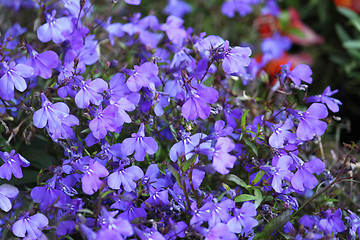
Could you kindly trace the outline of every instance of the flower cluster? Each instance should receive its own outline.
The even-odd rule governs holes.
[[[15,135],[22,125],[27,125],[26,131],[32,132],[26,139],[29,143],[45,139],[56,151],[56,163],[50,164],[40,172],[32,187],[11,182],[12,176],[22,180],[26,167],[31,168],[37,163],[31,157],[23,158],[21,149],[9,139],[8,144],[1,152],[0,178],[11,181],[0,186],[0,209],[7,213],[0,223],[10,231],[0,230],[5,238],[17,237],[26,239],[69,238],[82,235],[85,239],[225,239],[254,238],[268,223],[262,219],[288,211],[295,213],[299,207],[297,197],[312,195],[319,183],[319,175],[325,172],[325,161],[315,154],[314,147],[328,128],[328,110],[338,113],[341,102],[331,96],[337,92],[328,88],[320,95],[307,97],[307,89],[313,81],[311,67],[305,62],[284,61],[274,73],[269,72],[269,63],[284,56],[291,47],[292,39],[278,31],[263,38],[259,48],[233,44],[219,36],[195,33],[192,28],[186,28],[182,17],[192,11],[192,7],[183,0],[169,0],[163,12],[169,15],[164,23],[154,15],[143,16],[139,13],[114,21],[116,14],[108,15],[113,7],[120,16],[132,5],[141,5],[141,0],[114,1],[104,20],[97,15],[94,1],[63,0],[52,2],[41,0],[34,4],[30,1],[14,1],[5,5],[17,11],[27,8],[37,14],[35,31],[23,28],[17,23],[10,27],[0,40],[1,71],[0,75],[1,121],[4,127],[9,120],[21,119],[21,123],[12,130]],[[341,209],[321,211],[321,216],[303,215],[298,222],[306,231],[293,233],[309,239],[322,235],[334,236],[347,230],[355,237],[358,227],[356,213],[347,212],[349,227],[344,226]],[[254,1],[232,0],[223,3],[221,10],[227,17],[234,17],[236,12],[243,16],[252,13],[254,8],[260,8],[260,17],[280,11],[275,1]],[[295,222],[291,223],[284,222],[271,232],[276,232],[284,225],[283,233],[293,231]],[[264,74],[273,78],[265,84],[260,80]],[[265,95],[257,95],[256,88],[263,88]]]

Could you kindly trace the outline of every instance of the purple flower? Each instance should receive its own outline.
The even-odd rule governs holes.
[[[313,103],[308,109],[307,111],[303,112],[296,112],[293,110],[289,109],[290,113],[291,113],[300,120],[300,121],[298,125],[296,133],[298,138],[304,141],[313,139],[315,134],[319,136],[323,135],[327,127],[327,123],[323,121],[319,120],[320,119],[326,118],[328,114],[328,111],[324,104],[317,103]]]
[[[207,149],[211,147],[211,142],[207,141],[200,144],[201,140],[205,139],[206,135],[202,133],[197,133],[190,137],[188,133],[182,140],[174,144],[171,148],[169,152],[170,159],[175,162],[178,161],[179,156],[181,158],[186,157],[186,160],[188,160],[195,154],[194,150],[197,148],[202,149]]]
[[[292,143],[296,140],[296,136],[288,130],[292,129],[294,125],[291,119],[287,119],[284,123],[280,124],[274,124],[274,125],[270,127],[273,128],[273,134],[270,136],[269,141],[270,146],[274,148],[283,148],[284,146],[285,141],[291,142]]]
[[[172,15],[167,18],[166,23],[162,26],[162,30],[165,31],[170,41],[175,45],[179,47],[182,47],[188,34],[184,28],[183,26],[184,20],[178,17]]]
[[[100,179],[100,177],[105,177],[109,175],[109,173],[107,169],[102,165],[93,159],[90,159],[90,157],[84,157],[86,161],[89,160],[89,165],[87,165],[83,166],[83,169],[84,175],[81,180],[82,184],[82,188],[83,192],[89,195],[95,194],[93,193],[98,190],[103,183]]]
[[[168,4],[167,5],[163,10],[164,13],[170,15],[172,15],[181,18],[185,15],[192,11],[192,7],[187,3],[181,0],[168,0]]]
[[[14,62],[10,62],[9,65],[5,62],[2,63],[3,67],[4,75],[1,76],[0,81],[0,94],[1,98],[5,100],[9,100],[13,98],[14,96],[14,86],[19,92],[23,92],[27,89],[27,84],[24,78],[27,78],[32,76],[34,72],[33,68],[24,64],[17,64]]]
[[[359,234],[360,236],[360,219],[356,214],[349,210],[347,210],[349,214],[349,216],[345,217],[347,219],[349,228],[349,232],[353,240],[354,239],[356,238],[356,234]]]
[[[235,17],[234,16],[237,11],[240,16],[244,16],[252,12],[252,5],[258,4],[259,0],[228,0],[230,1],[225,1],[222,5],[221,10],[223,14],[231,18]]]
[[[79,124],[79,120],[73,115],[69,114],[70,109],[65,103],[59,102],[54,104],[49,101],[46,97],[44,93],[41,93],[42,104],[42,108],[36,111],[33,116],[33,121],[35,126],[39,128],[44,128],[48,123],[50,135],[53,139],[62,138],[66,138],[70,137],[73,132],[70,127]]]
[[[189,120],[194,120],[200,117],[201,119],[205,119],[209,117],[211,109],[209,105],[206,104],[213,104],[217,101],[218,97],[218,92],[214,88],[208,87],[203,87],[199,85],[197,85],[197,89],[191,88],[190,86],[188,87],[189,97],[183,105],[181,109],[182,109],[182,113],[184,117],[185,118]]]
[[[71,33],[73,29],[73,25],[71,19],[67,17],[62,17],[57,19],[55,18],[56,12],[57,11],[53,10],[51,15],[46,13],[46,17],[47,23],[44,24],[37,29],[37,35],[40,41],[43,42],[48,42],[53,39],[53,42],[58,44],[66,40],[65,34],[67,34]]]
[[[236,74],[242,71],[244,66],[245,67],[250,64],[250,60],[249,56],[253,53],[249,47],[238,47],[230,48],[229,46],[229,42],[225,41],[224,45],[224,49],[225,53],[222,65],[224,71],[228,74]]]
[[[30,44],[27,44],[27,48],[29,53],[29,58],[26,63],[28,65],[32,67],[35,75],[38,75],[45,79],[51,78],[52,74],[52,73],[51,69],[56,68],[58,65],[59,61],[58,56],[55,52],[51,51],[47,51],[40,54],[33,49]]]
[[[326,88],[321,95],[313,96],[308,97],[306,101],[307,102],[311,103],[316,102],[320,102],[327,105],[328,108],[334,113],[339,111],[339,105],[342,105],[342,102],[334,98],[331,97],[329,97],[338,92],[338,90],[331,91],[330,86],[327,86]]]
[[[155,189],[155,188],[151,186],[150,185],[149,190],[150,197],[146,200],[144,201],[152,205],[168,205],[169,203],[168,196],[168,192],[167,188],[166,190]]]
[[[23,238],[24,236],[28,239],[33,239],[31,240],[39,239],[43,234],[40,229],[43,228],[48,225],[48,220],[46,216],[40,213],[34,214],[36,215],[29,216],[29,213],[26,212],[20,219],[13,224],[12,228],[12,232],[13,232],[15,236]]]
[[[122,152],[126,155],[131,155],[135,150],[135,152],[134,156],[137,161],[144,161],[144,160],[146,153],[153,155],[158,149],[158,145],[156,141],[151,137],[145,137],[144,127],[145,127],[143,123],[141,123],[138,133],[133,133],[130,138],[125,139],[122,143],[121,148]]]
[[[50,179],[46,185],[42,187],[38,186],[38,187],[33,188],[30,195],[34,202],[36,203],[40,203],[40,210],[44,212],[46,211],[48,207],[55,203],[55,200],[58,204],[62,204],[67,202],[70,200],[68,196],[62,191],[57,189],[55,189],[56,180],[56,176],[55,176],[51,179]]]
[[[212,164],[215,170],[221,174],[225,174],[229,173],[229,169],[233,168],[236,158],[235,156],[229,154],[228,152],[232,151],[235,147],[235,145],[229,138],[225,137],[219,137],[217,141],[212,154],[213,158],[213,162]]]
[[[268,172],[273,176],[272,183],[273,184],[271,184],[273,188],[277,193],[281,193],[283,191],[282,186],[282,181],[285,180],[290,181],[290,180],[293,175],[293,174],[289,169],[290,165],[294,162],[290,156],[287,156],[286,155],[279,158],[277,163],[275,167],[266,167],[268,166],[261,167],[261,169]]]
[[[272,37],[265,38],[262,42],[261,45],[261,49],[263,53],[262,62],[262,64],[266,65],[271,60],[280,58],[285,54],[283,53],[291,48],[292,41],[291,43],[291,41],[288,37],[280,35],[278,32],[275,32]]]
[[[222,239],[233,240],[237,240],[238,238],[235,234],[231,232],[226,224],[220,222],[211,228],[210,229],[206,236],[205,240],[217,240]]]
[[[135,105],[126,98],[124,97],[116,101],[112,101],[114,100],[110,99],[110,106],[114,106],[115,116],[116,127],[121,127],[125,122],[127,123],[131,123],[131,119],[129,115],[128,115],[126,111],[131,111],[135,110]]]
[[[120,189],[121,184],[122,185],[124,190],[128,192],[129,192],[133,191],[136,187],[136,185],[135,181],[136,181],[143,177],[144,175],[143,171],[137,166],[131,166],[127,168],[115,171],[109,175],[109,176],[107,180],[108,186],[113,189]]]
[[[245,202],[240,209],[236,208],[234,210],[234,217],[230,219],[227,223],[227,225],[230,231],[236,233],[240,233],[245,234],[246,237],[252,229],[258,224],[256,220],[252,217],[255,217],[257,213],[256,209],[254,204],[250,202]]]
[[[109,83],[110,87],[108,91],[111,97],[110,101],[111,101],[115,102],[124,97],[125,98],[135,105],[137,105],[140,99],[140,95],[139,93],[130,91],[125,82],[126,80],[124,75],[120,73],[116,73],[111,79]]]
[[[318,180],[316,178],[313,174],[314,173],[319,173],[323,172],[325,167],[325,163],[320,160],[321,159],[315,158],[314,159],[310,161],[305,163],[301,162],[297,172],[292,176],[291,181],[293,188],[299,191],[305,191],[304,187],[308,189],[312,189],[318,184]]]
[[[102,102],[103,98],[100,94],[104,92],[104,91],[108,89],[108,84],[103,79],[99,78],[92,80],[88,79],[85,83],[84,81],[81,82],[80,91],[76,94],[75,98],[75,102],[79,108],[85,108],[89,106],[90,102],[96,105],[100,105],[101,101]]]
[[[333,214],[331,214],[331,210],[326,210],[328,211],[323,212],[323,214],[325,217],[325,219],[321,219],[318,224],[318,227],[322,230],[327,234],[336,233],[345,231],[345,226],[341,218],[342,217],[342,213],[341,209],[337,209],[335,213]]]
[[[0,209],[1,209],[6,212],[10,211],[10,210],[12,207],[11,200],[10,202],[9,198],[13,198],[17,196],[19,192],[17,188],[11,185],[7,184],[2,184],[0,187]]]
[[[31,163],[24,158],[24,157],[19,154],[15,154],[15,150],[11,150],[11,152],[10,153],[4,152],[0,152],[0,157],[4,162],[4,163],[0,168],[0,178],[4,178],[10,181],[12,174],[17,178],[21,178],[23,177],[23,173],[22,172],[21,167],[28,167]]]
[[[280,81],[281,83],[285,81],[286,77],[291,79],[295,85],[300,85],[301,83],[301,81],[303,81],[310,84],[312,83],[312,79],[311,74],[312,76],[312,71],[310,67],[308,65],[304,64],[297,64],[293,70],[289,70],[291,69],[291,62],[287,63],[289,64],[282,65],[281,70],[281,77]]]
[[[109,17],[106,24],[105,28],[109,35],[109,39],[112,46],[113,46],[115,42],[114,41],[114,36],[118,37],[122,37],[125,34],[122,29],[122,24],[120,23],[116,23],[110,24],[111,22],[111,17]]]
[[[140,5],[141,1],[142,0],[124,0],[127,4],[134,5]]]
[[[115,123],[113,120],[115,116],[115,112],[116,108],[112,105],[110,105],[103,110],[101,106],[97,109],[96,115],[94,119],[90,121],[89,126],[93,136],[97,139],[101,139],[105,137],[108,131],[112,132],[115,131],[116,127]]]
[[[126,73],[130,76],[127,81],[127,85],[129,89],[133,92],[138,92],[141,88],[142,87],[147,87],[154,90],[155,88],[154,84],[151,79],[151,78],[156,76],[158,73],[158,68],[156,64],[150,62],[146,62],[140,66],[134,66],[134,71],[124,69],[125,73]]]
[[[114,218],[114,217],[118,212],[119,211],[109,212],[107,211],[104,206],[101,211],[101,221],[100,221],[102,225],[100,230],[98,231],[97,236],[98,239],[116,239],[121,240],[125,238],[134,234],[134,231],[132,226],[130,222],[127,220],[120,217]]]
[[[222,222],[226,223],[231,219],[231,215],[228,212],[232,210],[235,206],[235,202],[234,201],[230,199],[226,199],[225,201],[213,203],[211,210],[210,218],[208,221],[210,227],[212,227],[216,225],[217,223]]]

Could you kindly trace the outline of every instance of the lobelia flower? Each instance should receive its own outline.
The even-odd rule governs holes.
[[[259,3],[259,0],[229,0],[231,1],[226,1],[222,4],[221,11],[223,14],[231,18],[235,17],[234,16],[237,11],[239,15],[243,17],[252,12],[253,8],[252,5],[255,5]]]
[[[345,231],[345,226],[341,218],[342,214],[342,213],[341,209],[337,209],[335,213],[333,214],[332,215],[331,210],[326,210],[328,211],[323,212],[325,219],[321,219],[318,224],[318,227],[322,230],[327,234],[336,233]]]
[[[128,219],[124,219],[121,217],[114,218],[115,215],[117,215],[118,211],[110,212],[107,211],[105,207],[103,207],[101,211],[101,224],[101,228],[97,233],[97,238],[100,239],[106,239],[121,240],[134,234],[134,231],[132,226]]]
[[[56,176],[54,176],[54,177],[49,180],[48,180],[47,184],[41,187],[40,186],[36,187],[33,188],[30,195],[34,202],[36,203],[40,203],[40,209],[43,213],[44,212],[49,209],[47,208],[56,202],[55,201],[59,204],[63,204],[70,201],[70,198],[62,191],[55,188],[56,182]]]
[[[312,76],[312,71],[310,67],[308,65],[304,64],[300,64],[296,65],[294,69],[290,70],[291,68],[291,62],[288,62],[290,63],[281,66],[281,73],[280,82],[282,83],[284,82],[286,78],[290,78],[292,82],[296,85],[300,85],[302,80],[303,81],[310,84],[312,83],[312,79],[311,74]]]
[[[277,59],[283,57],[285,52],[290,49],[292,44],[291,40],[287,37],[282,35],[277,32],[275,32],[272,36],[264,39],[261,44],[261,49],[263,53],[261,60],[262,65],[264,65],[264,66],[272,60]]]
[[[33,121],[34,125],[38,128],[44,128],[48,123],[50,135],[53,139],[62,138],[66,138],[70,137],[73,133],[71,126],[78,125],[80,121],[73,115],[69,114],[70,109],[65,103],[59,102],[54,104],[50,102],[47,98],[44,93],[41,93],[42,104],[42,108],[36,111],[33,116]]]
[[[34,72],[33,68],[24,64],[16,64],[15,62],[11,62],[8,64],[5,62],[2,63],[3,67],[4,75],[1,76],[0,81],[0,97],[5,100],[9,100],[13,98],[14,98],[14,86],[19,92],[23,92],[27,89],[27,84],[24,78],[27,78],[32,76]]]
[[[141,88],[142,87],[147,87],[151,89],[155,90],[155,86],[151,78],[157,76],[159,70],[156,64],[150,62],[146,62],[140,66],[135,65],[134,67],[134,71],[129,70],[124,68],[124,72],[130,76],[127,81],[126,83],[129,89],[133,92],[138,92]]]
[[[15,150],[11,150],[11,152],[10,153],[6,152],[0,152],[0,157],[4,162],[4,164],[0,166],[0,178],[10,180],[12,175],[13,175],[17,178],[21,178],[23,177],[23,173],[22,172],[21,167],[28,167],[31,163],[24,158],[24,157],[19,154],[15,154]]]
[[[349,232],[352,240],[356,239],[356,234],[359,234],[360,236],[360,219],[356,214],[349,210],[347,210],[347,211],[349,215],[346,217],[345,217],[347,220],[349,228]]]
[[[59,60],[58,55],[54,52],[50,50],[39,54],[39,53],[32,48],[30,44],[26,44],[29,54],[29,58],[26,62],[26,64],[32,67],[34,71],[34,75],[38,75],[45,79],[51,78],[52,74],[52,73],[51,69],[55,68],[58,66]]]
[[[19,192],[17,188],[9,184],[2,184],[0,187],[0,209],[1,209],[6,212],[9,212],[12,207],[11,200],[10,202],[9,198],[13,198],[17,196]]]
[[[142,0],[124,0],[127,4],[134,5],[140,5],[141,1]]]
[[[135,150],[134,158],[135,156],[135,160],[140,161],[144,161],[144,160],[146,153],[153,155],[158,149],[158,145],[156,141],[151,137],[145,137],[145,127],[143,123],[141,123],[140,127],[137,133],[132,133],[131,138],[127,138],[122,142],[121,149],[124,154],[128,156],[132,154]]]
[[[82,48],[77,49],[71,48],[67,50],[65,54],[64,65],[66,65],[72,62],[77,62],[77,69],[81,72],[85,72],[86,70],[86,65],[91,65],[97,62],[99,57],[98,55],[98,51],[96,50],[98,46],[98,41],[94,40],[95,36],[96,35],[88,35],[85,37],[84,44],[80,47]],[[80,37],[74,36],[75,39]]]
[[[245,67],[250,64],[250,60],[249,56],[253,53],[249,47],[232,47],[234,48],[229,47],[229,42],[225,40],[224,45],[224,57],[222,65],[223,70],[228,74],[236,74],[242,71],[244,66]]]
[[[318,184],[318,180],[316,178],[313,174],[314,173],[318,173],[318,174],[323,172],[325,168],[325,163],[323,162],[318,158],[314,158],[314,159],[310,161],[305,163],[302,160],[299,164],[301,165],[298,168],[297,172],[292,176],[291,181],[293,188],[299,191],[304,191],[306,187],[308,189],[312,189]]]
[[[192,11],[192,6],[187,3],[181,0],[168,0],[168,2],[167,6],[163,9],[163,13],[181,18]]]
[[[126,192],[130,192],[132,191],[136,188],[136,184],[135,182],[144,176],[142,169],[137,166],[130,166],[129,168],[123,169],[118,170],[111,173],[107,179],[108,186],[113,189],[120,189],[121,184]]]
[[[237,240],[238,238],[235,234],[231,232],[226,224],[220,222],[211,228],[210,229],[206,236],[205,240],[217,240],[222,239],[233,240]]]
[[[227,174],[229,173],[229,169],[233,168],[236,158],[235,156],[229,154],[230,151],[234,150],[235,146],[235,144],[227,137],[219,137],[217,141],[213,151],[211,154],[213,157],[213,161],[212,165],[216,171],[220,173],[221,174]]]
[[[254,204],[250,202],[245,202],[240,209],[236,208],[234,208],[234,217],[230,219],[227,223],[227,225],[230,231],[234,233],[240,233],[245,234],[246,237],[254,227],[257,226],[258,222],[253,218],[257,215],[256,209]]]
[[[97,78],[92,81],[89,79],[85,82],[86,81],[81,81],[80,86],[80,91],[76,94],[75,98],[75,102],[79,108],[85,108],[89,106],[90,102],[96,105],[100,105],[101,101],[102,102],[103,98],[100,94],[104,92],[104,91],[108,89],[108,84],[104,80],[100,78]]]
[[[109,175],[109,173],[107,169],[102,165],[93,159],[89,158],[91,157],[86,156],[84,160],[89,161],[89,165],[87,165],[83,166],[83,169],[84,175],[81,180],[82,184],[82,188],[83,192],[89,195],[95,194],[93,193],[98,190],[103,183],[100,179],[100,177],[105,177]]]
[[[306,101],[307,102],[311,103],[316,102],[320,102],[327,105],[328,108],[334,113],[339,111],[339,105],[342,105],[342,102],[337,99],[331,97],[329,97],[338,92],[338,90],[331,91],[330,86],[327,86],[326,88],[321,95],[313,96],[308,97]]]
[[[202,133],[197,133],[192,136],[188,136],[191,134],[187,133],[186,133],[182,140],[174,144],[171,148],[169,152],[170,159],[174,162],[178,161],[179,156],[180,157],[185,157],[187,161],[188,160],[196,153],[192,151],[196,149],[196,148],[201,149],[207,149],[211,147],[211,142],[207,141],[200,143],[203,140],[208,136]]]
[[[211,110],[210,106],[206,104],[213,104],[217,101],[218,97],[218,91],[213,88],[209,87],[203,87],[197,83],[196,89],[189,86],[186,86],[189,96],[185,103],[183,104],[182,108],[182,114],[186,120],[194,120],[198,118],[205,119],[209,117]]]
[[[150,197],[146,200],[144,201],[147,203],[153,205],[167,205],[169,204],[168,195],[168,189],[160,191],[162,190],[160,189],[155,189],[154,187],[150,186],[149,189],[149,193]]]
[[[218,223],[222,222],[226,223],[231,219],[231,215],[228,212],[232,210],[235,206],[235,202],[234,201],[230,199],[226,199],[225,201],[219,202],[213,203],[213,204],[210,210],[211,210],[209,221],[208,219],[209,227],[213,227],[214,226]]]
[[[94,119],[90,121],[89,126],[93,136],[97,139],[102,139],[106,136],[107,132],[108,131],[112,132],[116,130],[116,125],[114,121],[113,120],[115,116],[115,114],[116,108],[112,105],[107,106],[103,111],[102,106],[101,106],[97,109],[96,114]]]
[[[293,175],[293,174],[289,169],[290,165],[294,162],[290,156],[283,156],[279,158],[277,163],[275,167],[268,167],[264,166],[260,168],[265,171],[271,173],[269,174],[273,176],[271,187],[272,186],[274,190],[278,193],[280,193],[283,191],[282,186],[282,181],[285,180],[290,181],[290,180]]]
[[[40,238],[43,234],[40,229],[43,228],[48,225],[49,222],[46,216],[40,213],[30,216],[28,212],[24,212],[26,213],[17,221],[13,224],[12,228],[12,232],[13,232],[15,236],[24,238],[25,237],[28,239],[35,240]]]
[[[113,99],[110,99],[110,105],[108,106],[114,106],[115,116],[116,127],[121,127],[125,122],[127,123],[131,123],[131,119],[129,115],[128,115],[126,111],[131,111],[135,110],[135,105],[126,98],[124,97],[122,97],[122,98],[116,101],[113,101]]]
[[[166,23],[162,25],[162,30],[165,31],[168,38],[173,44],[181,48],[182,47],[184,42],[188,35],[187,31],[185,30],[183,26],[184,20],[178,17],[172,15],[167,18]]]
[[[125,35],[125,34],[122,29],[122,24],[117,22],[118,23],[115,23],[111,24],[111,21],[112,17],[110,16],[107,21],[106,26],[104,27],[106,31],[107,31],[109,35],[109,39],[112,46],[113,46],[115,42],[114,41],[114,36],[119,37],[121,37]]]
[[[319,119],[327,118],[328,111],[325,105],[318,103],[314,103],[304,112],[296,111],[288,108],[288,111],[300,120],[297,129],[296,134],[298,138],[304,141],[313,139],[315,134],[316,135],[320,136],[324,134],[327,127],[327,123]]]
[[[185,238],[185,232],[188,227],[188,225],[183,221],[175,222],[171,219],[169,219],[169,223],[170,227],[169,231],[165,236],[166,239],[172,240],[176,240],[178,236],[178,238]]]
[[[280,124],[275,124],[271,126],[271,127],[273,131],[272,135],[269,138],[269,143],[271,147],[276,148],[283,148],[284,146],[285,141],[293,143],[296,139],[296,135],[289,131],[288,130],[292,129],[294,125],[290,118],[286,119],[284,123]]]
[[[126,79],[124,75],[120,73],[116,73],[111,79],[109,83],[110,87],[108,91],[111,97],[110,100],[115,102],[122,98],[125,98],[135,105],[137,105],[140,99],[140,94],[137,92],[132,92],[125,83]]]
[[[65,35],[71,33],[73,29],[73,25],[71,19],[68,17],[55,18],[56,12],[56,10],[53,10],[51,14],[46,14],[46,17],[47,23],[46,23],[42,25],[37,29],[37,33],[38,39],[42,42],[48,42],[52,39],[54,43],[61,43],[66,40],[66,39]]]

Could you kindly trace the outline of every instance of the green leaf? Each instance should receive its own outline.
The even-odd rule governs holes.
[[[344,16],[349,19],[353,19],[358,18],[358,14],[355,12],[347,8],[341,7],[337,7],[338,12]]]
[[[261,179],[264,175],[265,173],[264,171],[260,170],[256,175],[254,179],[251,183],[251,185],[256,185]]]
[[[257,208],[261,203],[263,199],[263,197],[260,190],[259,189],[255,189],[254,192],[255,198],[256,196],[255,203],[255,207]]]
[[[265,225],[264,229],[254,237],[254,240],[261,239],[269,239],[270,236],[276,231],[280,228],[284,226],[290,219],[291,211],[290,209],[287,209],[277,217],[272,219],[267,225]]]
[[[175,178],[180,188],[182,188],[182,186],[179,173],[177,171],[169,162],[168,164],[168,168],[172,174]]]
[[[345,48],[352,49],[360,49],[360,40],[349,40],[344,42],[343,41],[343,45]]]
[[[246,117],[249,111],[248,109],[247,111],[245,111],[241,117],[241,126],[244,127],[245,127],[246,121]]]
[[[194,163],[196,159],[197,155],[198,154],[194,154],[191,158],[183,163],[182,162],[182,166],[181,166],[184,172],[188,170],[192,163]],[[186,159],[185,157],[184,159]]]
[[[341,25],[337,23],[335,26],[335,29],[338,36],[342,42],[344,42],[352,39],[350,37],[349,35]]]
[[[240,178],[237,176],[233,174],[228,174],[226,177],[227,180],[230,181],[231,181],[242,187],[247,188],[248,185]]]
[[[246,138],[244,138],[244,140],[245,144],[249,146],[255,154],[257,157],[258,155],[258,150],[255,144]]]
[[[235,197],[234,201],[237,202],[242,202],[254,200],[256,199],[256,197],[252,195],[248,194],[244,194],[240,195],[236,197]]]

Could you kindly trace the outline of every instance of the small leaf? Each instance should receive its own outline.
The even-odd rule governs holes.
[[[182,166],[181,166],[184,172],[188,170],[191,164],[194,163],[197,157],[197,156],[195,153],[191,158],[183,163],[182,162]]]
[[[263,197],[260,190],[259,189],[255,189],[254,192],[255,197],[256,197],[255,201],[254,205],[255,203],[255,208],[257,208],[261,203],[263,199]]]
[[[241,126],[244,127],[245,127],[246,121],[246,117],[249,111],[248,109],[247,111],[245,111],[241,117]]]
[[[254,240],[261,239],[269,239],[273,232],[277,231],[278,229],[282,227],[290,220],[291,210],[289,209],[287,209],[277,217],[272,219],[267,225],[265,225],[264,229],[254,237]]]
[[[180,177],[180,176],[176,169],[169,163],[168,164],[168,168],[172,174],[175,178],[180,188],[182,188]]]
[[[256,175],[254,179],[251,183],[253,185],[255,185],[261,180],[265,173],[264,171],[260,170]]]
[[[337,9],[341,14],[349,19],[353,19],[358,18],[358,17],[357,13],[347,8],[342,7],[338,7]]]
[[[247,145],[250,147],[257,157],[258,155],[258,150],[255,144],[246,138],[244,138],[244,141],[246,144]]]
[[[237,176],[233,174],[228,174],[226,177],[227,180],[230,181],[231,181],[242,187],[246,188],[247,186],[247,185],[242,179]]]
[[[248,194],[244,194],[240,195],[236,197],[235,197],[234,201],[237,202],[242,202],[254,200],[256,199],[256,197],[252,195]]]

